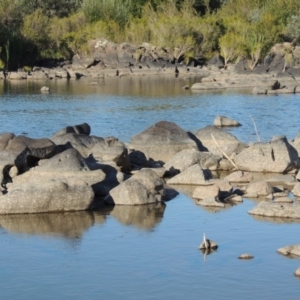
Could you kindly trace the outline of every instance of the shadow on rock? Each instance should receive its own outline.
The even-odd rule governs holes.
[[[111,215],[122,224],[128,226],[133,226],[139,229],[143,229],[149,231],[159,224],[163,217],[166,206],[164,203],[160,202],[160,203],[133,206],[131,205],[115,205],[111,213]]]
[[[38,235],[42,235],[63,237],[67,239],[77,239],[81,237],[84,232],[94,225],[95,220],[93,214],[89,212],[80,211],[82,212],[53,213],[33,214],[0,215],[0,226],[6,230],[12,233],[21,234]]]

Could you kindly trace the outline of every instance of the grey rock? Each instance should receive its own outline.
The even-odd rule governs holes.
[[[251,198],[257,197],[262,196],[266,196],[272,193],[273,191],[272,187],[266,182],[262,181],[258,181],[260,182],[255,182],[250,184],[247,188],[246,191],[246,196],[244,197],[247,197],[247,195],[251,195]]]
[[[79,134],[90,135],[91,129],[90,125],[86,123],[81,124],[72,126],[68,126],[60,130],[54,134],[51,138],[51,140],[52,140],[61,135],[63,135],[69,133],[74,133]]]
[[[88,210],[94,199],[94,193],[91,187],[86,182],[79,180],[68,179],[64,181],[46,180],[41,181],[38,185],[29,183],[14,185],[11,187],[6,195],[0,197],[0,214],[9,214],[32,213],[67,211]]]
[[[110,191],[109,195],[105,199],[106,202],[110,204],[121,205],[138,205],[154,203],[162,201],[162,196],[164,192],[163,183],[162,179],[157,176],[155,172],[149,169],[144,169],[134,175],[129,179],[123,182],[119,185]]]
[[[300,183],[297,183],[292,190],[293,191],[291,191],[294,196],[299,197],[300,197]]]
[[[210,185],[212,186],[198,186],[194,191],[192,197],[195,199],[203,199],[201,200],[208,198],[219,198],[220,191],[219,187],[215,185]]]
[[[296,277],[300,277],[300,266],[295,272],[294,274]]]
[[[215,120],[214,121],[214,126],[221,127],[232,127],[241,126],[241,124],[237,121],[229,118],[225,116],[217,116]]]
[[[247,148],[243,150],[234,157],[234,161],[240,170],[246,171],[259,172],[271,172],[282,173],[291,171],[299,166],[299,160],[297,150],[288,143],[286,137],[280,137],[278,138],[274,138],[271,142],[267,143],[258,143],[252,144]]]
[[[90,136],[85,134],[69,133],[65,133],[67,134],[56,135],[52,137],[52,141],[59,145],[64,145],[69,143],[74,149],[78,150],[83,157],[88,157],[92,155],[95,159],[101,162],[113,161],[124,170],[130,170],[130,164],[128,156],[128,151],[124,143],[113,137],[103,138],[94,136]]]
[[[293,203],[293,200],[291,198],[287,197],[276,197],[274,200],[275,203]]]
[[[208,185],[207,181],[212,178],[211,177],[211,173],[207,170],[202,169],[200,165],[196,164],[188,168],[179,174],[168,180],[168,184],[173,184],[178,185],[182,184],[191,185]]]
[[[272,203],[268,201],[261,201],[257,206],[248,212],[249,214],[254,215],[269,217],[288,218],[292,218],[299,219],[300,217],[300,205],[296,204],[274,203]]]
[[[253,180],[253,176],[252,174],[248,172],[236,171],[225,177],[224,180],[226,180],[230,182],[241,183],[247,183]]]
[[[295,244],[297,245],[291,245],[283,247],[278,249],[277,252],[283,255],[287,256],[291,255],[300,256],[300,244]]]
[[[206,126],[206,127],[197,131],[195,135],[200,141],[205,149],[210,152],[216,155],[223,157],[223,153],[221,152],[212,137],[214,137],[217,142],[221,148],[226,154],[226,155],[230,156],[234,153],[238,153],[247,147],[235,137],[231,134],[215,126]]]
[[[197,143],[191,139],[187,132],[186,132],[174,123],[162,121],[155,124],[148,128],[144,131],[132,137],[132,140],[130,144],[130,148],[141,151],[146,154],[147,157],[152,159],[156,161],[161,161],[165,162],[167,161],[178,152],[179,152],[185,149],[198,149]]]
[[[173,174],[184,171],[191,166],[195,164],[199,164],[203,169],[217,170],[219,165],[220,157],[208,152],[202,152],[195,149],[185,149],[175,154],[171,159],[167,161],[164,167]]]
[[[225,204],[221,202],[217,201],[216,197],[210,197],[206,198],[199,200],[196,204],[206,207],[217,207],[224,208],[225,206]]]

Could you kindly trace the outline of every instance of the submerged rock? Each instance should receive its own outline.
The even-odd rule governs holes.
[[[237,258],[240,259],[247,260],[255,258],[254,257],[254,256],[250,254],[244,253],[246,254],[242,254]]]

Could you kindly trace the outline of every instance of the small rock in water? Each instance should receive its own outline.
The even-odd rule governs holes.
[[[50,92],[50,88],[46,86],[44,86],[39,90],[43,93],[49,93]]]
[[[296,277],[300,277],[300,266],[295,272],[294,274]]]
[[[243,254],[239,256],[238,259],[245,259],[245,260],[249,259],[253,259],[255,257],[253,255],[249,254]]]
[[[200,245],[199,248],[201,250],[206,249],[211,250],[215,250],[219,247],[218,246],[214,241],[210,240],[205,237],[205,233],[203,237],[203,241]]]

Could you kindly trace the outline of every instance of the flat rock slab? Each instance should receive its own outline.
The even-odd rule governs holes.
[[[281,254],[287,256],[292,255],[299,256],[300,258],[300,244],[294,244],[296,245],[291,245],[283,247],[278,249],[277,252]]]
[[[256,207],[249,211],[248,212],[249,214],[254,215],[269,217],[290,218],[300,219],[300,205],[298,204],[273,203],[271,203],[267,201],[261,201]]]
[[[215,207],[224,208],[225,206],[225,204],[221,202],[216,201],[216,198],[214,197],[208,197],[210,198],[206,198],[197,202],[197,204],[202,206],[209,207]]]

